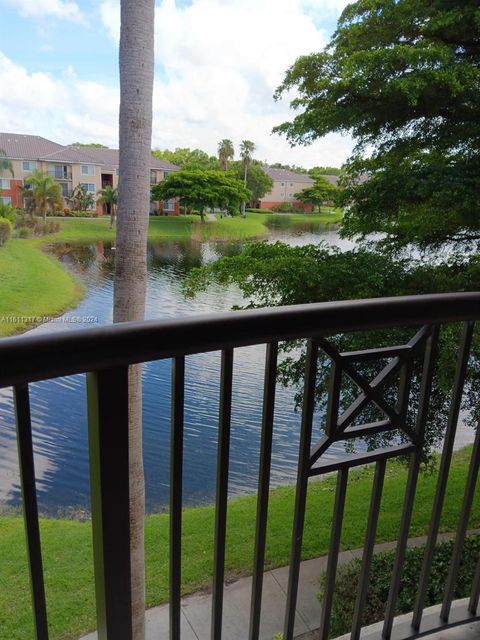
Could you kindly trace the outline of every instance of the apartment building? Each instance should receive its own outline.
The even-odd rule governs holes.
[[[296,173],[289,170],[264,167],[264,171],[273,179],[274,183],[272,190],[263,197],[260,201],[260,208],[267,209],[286,203],[292,204],[292,208],[301,209],[306,212],[310,212],[314,209],[311,204],[298,201],[295,195],[304,189],[312,186],[315,182],[309,175]]]
[[[119,176],[119,153],[117,149],[86,147],[64,146],[39,136],[5,133],[0,133],[0,148],[11,162],[13,170],[13,176],[8,170],[0,174],[1,201],[19,208],[24,206],[20,188],[24,185],[24,180],[33,170],[37,169],[51,176],[60,184],[65,201],[65,207],[69,206],[69,196],[77,185],[83,185],[93,194],[98,214],[104,213],[104,207],[98,201],[98,191],[108,185],[117,188]],[[179,170],[178,166],[167,163],[152,156],[150,172],[150,180],[152,184],[162,180],[171,172]],[[179,215],[179,204],[174,200],[152,204],[152,208],[163,214]]]

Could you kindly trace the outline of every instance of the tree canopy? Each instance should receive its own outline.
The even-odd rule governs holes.
[[[346,7],[331,41],[324,51],[299,58],[287,72],[275,95],[279,98],[292,88],[297,94],[291,103],[297,114],[292,121],[279,125],[274,131],[286,135],[291,144],[308,144],[332,131],[353,135],[357,146],[347,166],[343,204],[348,205],[343,232],[349,235],[381,230],[397,243],[437,244],[446,241],[471,242],[480,240],[480,148],[480,9],[476,0],[361,0]]]
[[[243,185],[242,181],[236,178],[229,173],[217,170],[184,170],[170,174],[166,179],[152,187],[152,200],[156,201],[178,198],[182,205],[197,210],[203,219],[205,209],[218,207],[232,212],[237,209],[242,201],[247,201],[252,193]]]
[[[210,156],[204,151],[200,149],[180,148],[178,147],[173,151],[167,149],[163,150],[157,149],[153,150],[153,155],[160,159],[178,166],[182,169],[201,169],[206,170],[219,168],[219,160],[214,156]]]
[[[316,205],[320,209],[321,205],[326,201],[331,201],[338,192],[338,188],[320,175],[316,177],[315,182],[312,186],[304,189],[300,192],[295,194],[298,200],[303,202],[310,203],[315,207]]]

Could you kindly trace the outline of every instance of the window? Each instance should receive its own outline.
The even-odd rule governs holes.
[[[290,187],[293,187],[293,183],[291,181],[290,183]]]
[[[156,184],[157,182],[157,173],[155,170],[151,170],[150,175],[150,184]]]
[[[294,194],[290,193],[289,192],[288,197],[293,197],[293,195]]]
[[[11,204],[11,197],[7,196],[1,196],[0,199],[0,203],[4,205],[8,205]]]
[[[34,171],[37,167],[37,163],[33,161],[23,161],[22,166],[24,172],[30,172]]]
[[[53,177],[57,180],[71,179],[71,174],[70,165],[53,164],[47,173]]]
[[[60,183],[61,188],[62,192],[62,196],[65,198],[68,198],[70,194],[70,187],[69,183]]]
[[[163,209],[167,211],[174,211],[175,209],[175,201],[173,200],[168,200],[163,203]]]
[[[284,182],[281,182],[281,185],[282,187],[286,185],[285,184]]]
[[[173,171],[164,171],[164,178],[167,178],[172,172]]]
[[[84,175],[91,176],[95,175],[95,165],[81,165],[81,174]]]
[[[80,183],[80,184],[83,188],[84,186],[86,190],[91,193],[95,193],[95,184],[93,183]]]
[[[1,178],[0,179],[0,189],[10,189],[10,181],[9,179]]]

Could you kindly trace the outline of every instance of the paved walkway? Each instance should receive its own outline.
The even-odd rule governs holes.
[[[301,562],[297,607],[295,635],[315,638],[315,634],[309,635],[319,626],[320,614],[320,604],[317,597],[321,572],[326,568],[326,557]],[[265,572],[264,578],[260,640],[272,640],[275,635],[282,630],[286,599],[288,575],[288,566]],[[227,640],[245,640],[248,636],[248,631],[251,590],[251,577],[238,580],[224,587],[224,608],[223,637]],[[211,594],[202,593],[189,596],[182,600],[182,640],[210,640],[211,604]],[[168,604],[149,609],[146,613],[147,631],[146,640],[157,640],[168,637],[169,621]],[[439,640],[471,640],[480,638],[480,626],[469,625],[472,631],[456,629],[457,635],[448,635],[446,631],[433,637]],[[363,549],[339,553],[339,564],[343,564],[355,557],[361,557]],[[396,548],[396,542],[375,545],[375,553]],[[425,543],[425,536],[409,540],[409,546],[418,546]],[[91,633],[82,640],[97,640],[97,633]],[[453,534],[440,534],[438,540],[451,538]]]

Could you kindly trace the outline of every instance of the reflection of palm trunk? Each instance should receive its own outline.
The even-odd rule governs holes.
[[[146,260],[146,248],[150,194],[151,126],[152,120],[154,0],[121,0],[120,74],[121,97],[120,110],[120,171],[122,178],[119,184],[119,206],[116,239],[116,255],[114,293],[114,322],[144,319],[147,271]],[[129,441],[131,566],[132,574],[132,619],[134,640],[145,640],[144,550],[144,481],[142,451],[142,433],[141,412],[142,406],[141,367],[137,365],[129,367]]]

